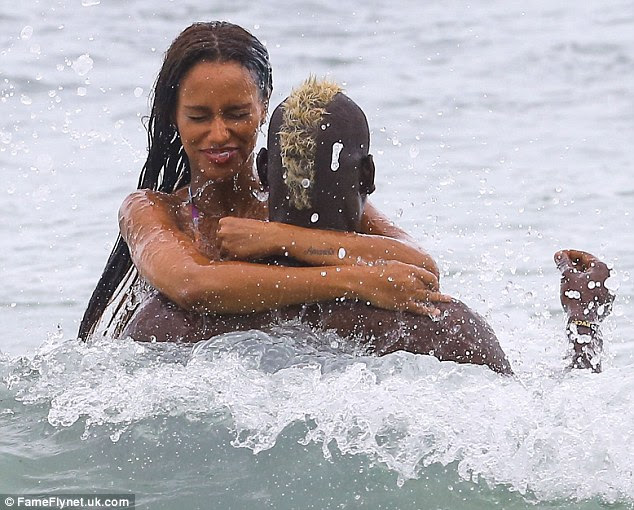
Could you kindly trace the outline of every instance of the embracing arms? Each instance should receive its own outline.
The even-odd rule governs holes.
[[[370,204],[366,203],[361,225],[361,233],[311,229],[280,223],[232,217],[227,217],[220,220],[218,235],[224,255],[232,259],[243,260],[251,260],[273,256],[289,256],[309,266],[348,265],[355,265],[394,260],[413,265],[429,271],[436,279],[436,290],[439,272],[435,261],[417,245],[407,233],[394,225]]]
[[[432,313],[436,310],[430,301],[445,301],[450,299],[437,292],[437,280],[433,273],[421,268],[395,261],[380,265],[348,265],[296,268],[277,267],[243,262],[212,261],[199,252],[193,241],[178,225],[177,206],[169,203],[161,194],[139,190],[128,197],[120,209],[119,220],[121,233],[129,247],[132,259],[140,274],[169,299],[186,309],[222,313],[247,313],[272,309],[288,305],[329,300],[342,297],[360,299],[382,308],[410,311],[416,313]]]

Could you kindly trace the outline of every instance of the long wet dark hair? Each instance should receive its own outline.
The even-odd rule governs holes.
[[[170,193],[190,183],[190,165],[173,121],[177,102],[180,81],[193,66],[202,61],[239,63],[251,73],[260,93],[260,97],[266,109],[272,90],[272,74],[267,50],[259,40],[239,26],[226,22],[193,23],[184,30],[173,42],[167,51],[154,87],[152,106],[147,126],[148,138],[148,155],[138,182],[138,189],[149,189]],[[117,290],[117,297],[137,278],[127,244],[119,235],[103,273],[90,299],[79,328],[78,338],[85,340],[91,335]]]

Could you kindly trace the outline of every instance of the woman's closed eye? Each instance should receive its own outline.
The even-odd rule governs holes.
[[[231,120],[241,120],[246,119],[251,117],[251,111],[230,111],[223,114],[226,119]],[[211,115],[195,114],[193,115],[188,115],[187,118],[194,122],[205,122],[211,119]]]
[[[251,116],[251,111],[249,110],[235,110],[233,111],[229,111],[225,113],[226,118],[230,119],[231,120],[238,120],[245,119]]]

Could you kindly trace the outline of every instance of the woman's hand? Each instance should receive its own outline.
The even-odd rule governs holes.
[[[562,274],[560,292],[561,303],[570,320],[580,320],[598,323],[609,315],[615,295],[605,286],[605,282],[610,275],[610,270],[607,265],[593,255],[586,252],[575,250],[562,250],[555,253],[554,258],[558,268]]]
[[[452,297],[439,293],[438,288],[438,280],[434,274],[422,268],[396,261],[389,261],[383,263],[364,266],[364,273],[354,288],[354,292],[357,298],[368,302],[375,307],[392,310],[413,312],[417,314],[437,316],[441,312],[432,304],[436,302],[450,302]]]
[[[279,242],[275,234],[277,225],[270,222],[246,218],[230,217],[224,217],[219,220],[217,234],[219,242],[221,256],[226,259],[245,261],[259,259],[279,254]]]

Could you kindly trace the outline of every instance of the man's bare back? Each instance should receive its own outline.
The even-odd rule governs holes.
[[[382,355],[401,350],[419,354],[433,355],[441,360],[486,365],[500,373],[511,374],[511,367],[493,331],[483,318],[456,299],[449,303],[437,303],[442,315],[437,318],[377,309],[362,303],[347,300],[294,306],[276,310],[245,315],[231,315],[203,314],[187,311],[179,307],[157,292],[153,297],[149,298],[135,314],[122,334],[143,341],[195,342],[226,333],[253,329],[266,330],[283,322],[298,320],[316,330],[332,330],[342,337],[357,340],[366,345],[369,351]]]

